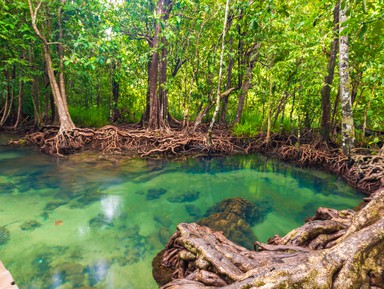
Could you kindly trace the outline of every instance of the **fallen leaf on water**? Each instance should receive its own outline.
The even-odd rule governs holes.
[[[58,226],[63,225],[63,221],[61,220],[56,220],[54,224],[54,225]]]

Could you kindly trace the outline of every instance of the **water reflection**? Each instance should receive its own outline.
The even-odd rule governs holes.
[[[114,218],[119,216],[120,214],[120,210],[122,203],[122,197],[115,195],[111,195],[113,196],[107,196],[101,199],[101,204],[102,210],[107,220],[107,221],[111,223]]]

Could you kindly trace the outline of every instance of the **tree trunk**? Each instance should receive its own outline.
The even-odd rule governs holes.
[[[212,99],[203,109],[200,109],[200,112],[197,117],[196,117],[194,126],[193,131],[195,131],[202,121],[202,120],[206,115],[212,108],[215,105],[215,101],[214,103]],[[229,96],[230,93],[235,90],[239,88],[236,87],[232,87],[221,93],[220,98],[220,99],[224,99],[222,98]]]
[[[267,130],[266,137],[265,141],[268,142],[270,141],[271,127],[271,101],[273,93],[273,82],[272,75],[270,75],[270,88],[268,96],[267,114]]]
[[[383,288],[384,280],[382,273],[384,268],[384,257],[382,253],[384,249],[384,189],[382,188],[371,195],[372,199],[364,208],[357,213],[351,210],[338,211],[333,209],[319,208],[314,217],[308,219],[306,224],[290,232],[285,237],[274,236],[268,240],[268,244],[254,243],[255,251],[250,251],[230,241],[220,232],[195,224],[179,224],[176,233],[172,236],[164,251],[154,261],[154,265],[160,260],[160,267],[172,277],[164,282],[170,281],[161,289],[207,289],[220,288],[225,289],[276,288],[332,288],[336,289]],[[154,266],[154,276],[157,274]]]
[[[7,89],[6,93],[5,104],[3,109],[3,113],[0,122],[1,127],[6,121],[9,115],[10,109],[12,105],[11,96],[11,78],[8,72],[9,71],[4,70],[3,73],[6,79],[7,83]]]
[[[339,42],[339,62],[340,84],[340,92],[342,108],[342,146],[343,150],[346,155],[350,156],[351,151],[354,147],[355,140],[354,125],[352,108],[350,91],[351,87],[349,76],[349,65],[348,38],[348,34],[343,35],[343,31],[346,27],[342,25],[347,21],[346,10],[347,12],[348,2],[347,0],[341,4],[339,18],[340,23],[339,28],[340,33]]]
[[[227,109],[228,105],[229,95],[222,99],[222,103],[220,113],[220,123],[224,125],[226,122]],[[226,91],[228,89],[231,87],[232,75],[233,69],[234,59],[230,54],[230,57],[227,69],[227,80],[225,86]],[[232,46],[233,41],[232,37],[229,41],[229,44],[231,48]]]
[[[366,127],[367,125],[367,119],[371,104],[373,99],[374,99],[375,94],[376,83],[375,83],[372,89],[371,96],[369,99],[368,104],[365,109],[364,114],[364,118],[362,130],[362,137],[365,138]]]
[[[160,129],[168,127],[168,98],[164,86],[166,79],[166,70],[167,64],[166,59],[167,55],[166,48],[165,37],[161,37],[162,25],[168,20],[173,4],[171,0],[158,0],[156,11],[157,18],[154,30],[154,35],[151,40],[150,46],[153,52],[149,65],[148,82],[149,86],[148,95],[148,101],[146,111],[144,114],[144,122],[147,123],[150,129]],[[160,59],[159,52],[161,50],[161,57]]]
[[[291,109],[290,112],[290,128],[291,134],[294,134],[293,116],[293,114],[295,106],[296,92],[296,87],[293,92],[292,103]]]
[[[162,36],[161,60],[160,58],[159,69],[159,91],[160,113],[160,126],[163,128],[167,127],[169,123],[168,112],[168,93],[166,87],[167,75],[166,70],[167,72],[167,57],[166,38]]]
[[[63,33],[61,15],[62,6],[60,6],[57,13],[58,17],[59,38],[59,40],[60,44],[58,45],[59,57],[59,70],[58,75],[60,92],[63,99],[63,101],[67,102],[66,90],[65,86],[64,71],[64,49],[62,44],[63,42],[63,37],[64,39]],[[62,4],[66,2],[66,0],[61,0]]]
[[[229,0],[226,0],[225,12],[223,28],[222,36],[221,55],[220,54],[219,72],[217,90],[216,101],[216,105],[209,128],[208,132],[207,141],[209,147],[212,143],[212,134],[214,123],[220,107],[221,86],[222,78],[222,71],[224,59],[225,43],[225,38],[226,34],[228,17],[229,7]]]
[[[236,112],[235,123],[240,123],[244,105],[246,97],[247,97],[250,86],[251,88],[252,72],[253,70],[257,59],[252,55],[250,55],[250,56],[246,72],[245,79],[242,83],[240,91],[240,94],[238,102],[237,110]]]
[[[116,70],[120,63],[116,64],[116,60],[113,60],[111,66],[111,93],[112,97],[111,110],[110,117],[111,115],[111,119],[112,123],[117,121],[119,117],[118,110],[118,105],[120,90],[120,85],[116,75]]]
[[[19,84],[18,99],[18,103],[17,116],[16,121],[13,128],[16,129],[18,126],[20,122],[22,109],[22,105],[23,87],[23,81],[21,80],[20,79]]]
[[[339,88],[335,98],[332,114],[331,125],[331,129],[332,133],[334,133],[336,132],[337,122],[337,112],[339,111],[338,106],[339,108],[340,98],[340,86]]]
[[[334,76],[334,72],[336,61],[336,57],[338,49],[338,42],[339,40],[338,35],[339,13],[340,5],[340,1],[337,1],[336,5],[333,12],[334,36],[333,42],[331,44],[330,50],[328,54],[328,62],[327,67],[328,75],[326,75],[324,79],[324,83],[323,87],[321,91],[322,99],[322,112],[321,129],[321,133],[323,141],[328,142],[330,134],[331,126],[331,102],[330,98],[331,92],[331,87],[333,82]]]
[[[65,93],[65,89],[60,90],[60,85],[64,85],[64,82],[61,82],[60,79],[63,80],[63,75],[61,79],[59,76],[59,83],[56,79],[53,67],[50,51],[49,44],[45,38],[40,32],[36,24],[36,19],[39,8],[41,7],[42,1],[40,1],[38,5],[34,10],[31,1],[32,0],[28,0],[32,22],[32,25],[35,32],[42,41],[43,43],[44,57],[46,64],[46,68],[52,92],[53,96],[58,112],[59,119],[60,125],[59,134],[69,131],[74,130],[75,126],[70,116],[68,109],[66,98],[62,93]]]

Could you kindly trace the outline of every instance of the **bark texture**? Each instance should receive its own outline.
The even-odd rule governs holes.
[[[339,13],[340,5],[340,1],[337,1],[336,5],[333,12],[334,36],[330,49],[329,53],[325,53],[328,55],[327,74],[324,79],[324,83],[323,87],[321,91],[322,101],[322,109],[321,130],[323,141],[328,141],[331,129],[331,87],[333,82],[334,76],[334,72],[336,63],[336,59],[338,48],[338,44],[339,40],[338,35]]]
[[[41,0],[35,9],[33,6],[31,0],[28,0],[32,22],[32,26],[36,34],[43,42],[44,58],[46,64],[46,68],[52,92],[55,104],[57,108],[59,117],[60,127],[58,138],[59,143],[60,141],[61,135],[75,128],[75,126],[70,116],[68,109],[67,101],[65,93],[64,75],[61,70],[59,73],[59,82],[56,78],[53,66],[50,49],[50,44],[40,31],[36,23],[37,18],[37,14],[42,4]],[[60,48],[59,58],[61,65],[63,60],[62,48]],[[61,10],[59,7],[58,13],[59,23],[61,18]],[[60,29],[61,33],[60,36],[62,36],[62,30]],[[59,43],[60,47],[63,44]]]
[[[228,240],[222,233],[194,223],[190,224],[179,224],[176,232],[171,238],[163,254],[161,266],[173,272],[173,280],[160,288],[165,289],[178,289],[217,288],[234,289],[267,288],[384,288],[383,274],[384,266],[384,256],[381,252],[384,248],[384,189],[380,189],[372,194],[372,200],[366,204],[364,208],[357,212],[350,210],[339,211],[325,208],[318,209],[316,215],[308,219],[305,225],[292,231],[283,237],[275,236],[269,240],[266,245],[255,241],[255,251],[250,251]]]
[[[167,53],[165,37],[161,37],[162,25],[165,25],[169,17],[173,4],[171,0],[158,0],[157,4],[156,13],[155,12],[157,19],[154,28],[154,34],[149,43],[152,51],[152,56],[148,66],[148,79],[149,85],[147,110],[144,114],[144,122],[147,123],[150,129],[160,129],[168,127],[168,101],[167,92],[164,86],[166,83]]]
[[[207,141],[208,145],[212,145],[212,137],[213,127],[216,120],[216,117],[219,111],[220,107],[221,91],[222,73],[224,58],[225,45],[225,41],[227,26],[228,18],[229,4],[230,0],[226,0],[225,12],[222,36],[221,52],[220,57],[219,71],[218,82],[216,98],[216,105],[208,131]]]
[[[339,63],[340,85],[340,91],[342,110],[342,147],[345,154],[350,155],[350,151],[354,148],[355,142],[354,124],[353,117],[352,109],[351,92],[351,83],[349,77],[349,57],[348,38],[348,34],[343,35],[343,32],[346,27],[344,24],[347,20],[346,12],[348,5],[348,1],[343,1],[340,8],[339,13],[340,30],[339,45]]]

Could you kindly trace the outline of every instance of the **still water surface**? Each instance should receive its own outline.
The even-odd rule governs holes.
[[[264,208],[265,216],[251,228],[259,240],[263,241],[275,234],[284,234],[303,223],[304,218],[313,215],[317,207],[324,206],[338,209],[351,208],[359,203],[361,196],[336,177],[318,171],[301,169],[257,155],[183,161],[149,160],[130,160],[115,164],[107,161],[84,158],[80,161],[68,159],[58,160],[40,153],[36,149],[0,147],[0,229],[0,259],[12,273],[20,289],[69,289],[73,288],[122,289],[146,289],[157,288],[151,274],[151,259],[161,250],[180,222],[199,221],[209,208],[226,198],[241,197]],[[0,136],[0,142],[5,143],[5,138]],[[192,197],[185,199],[185,193]]]

